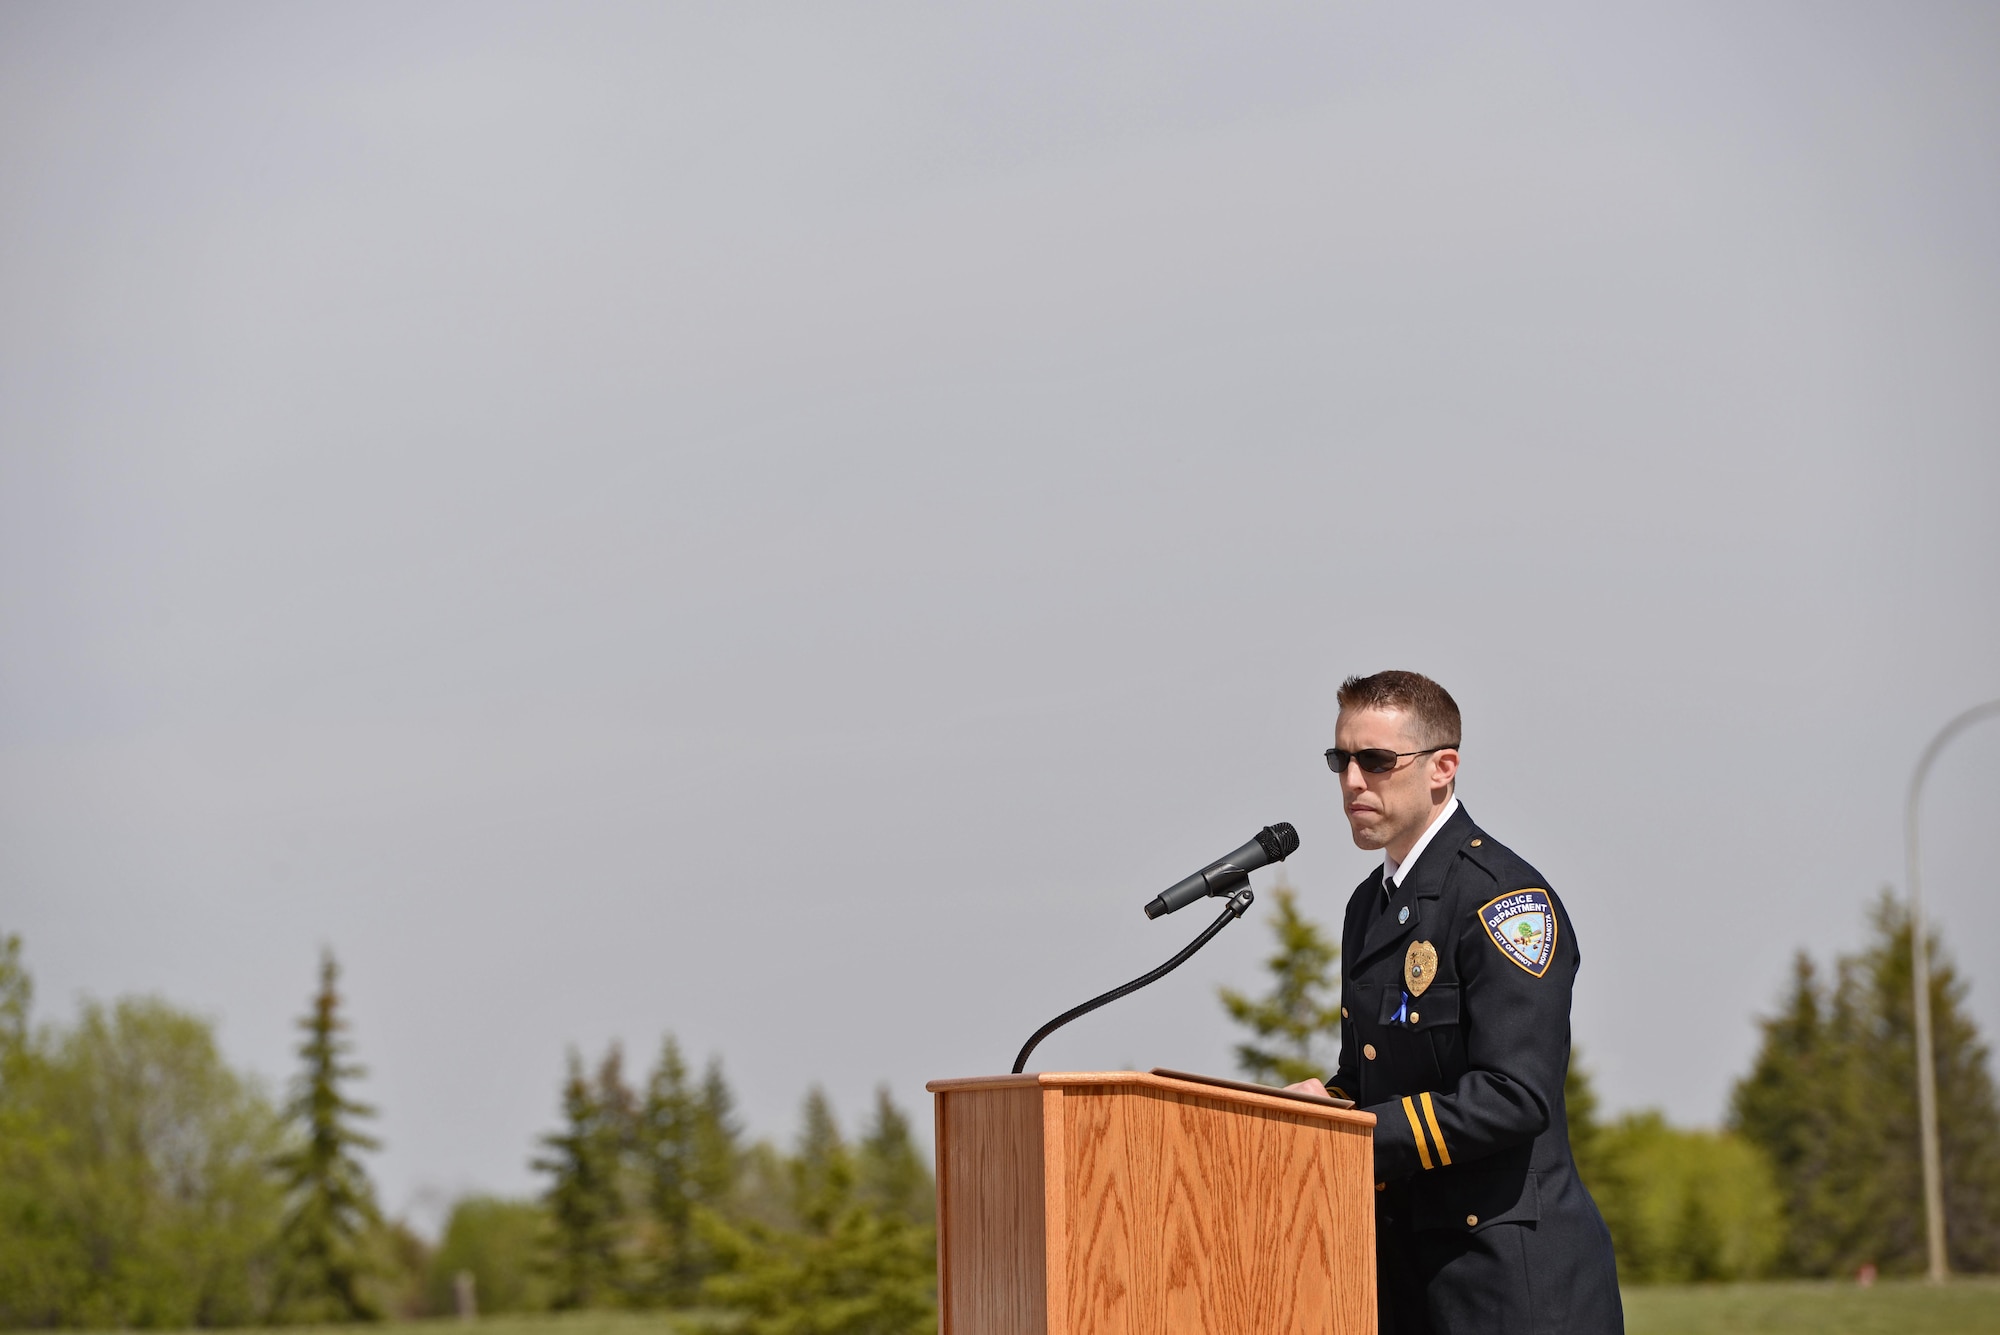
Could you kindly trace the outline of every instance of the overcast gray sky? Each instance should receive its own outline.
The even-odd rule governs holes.
[[[1880,886],[1901,879],[1900,801],[1914,755],[1946,716],[2000,692],[2000,12],[1988,5],[1359,6],[93,5],[0,6],[0,929],[23,932],[48,1018],[82,997],[152,990],[215,1018],[231,1057],[279,1081],[322,945],[345,964],[388,1206],[427,1212],[456,1190],[531,1191],[532,1137],[553,1125],[565,1048],[620,1041],[643,1069],[665,1030],[725,1060],[756,1132],[786,1136],[813,1080],[853,1119],[879,1080],[927,1122],[926,1077],[1001,1071],[1040,1021],[1172,954],[1208,912],[1147,923],[1142,902],[1275,819],[1302,832],[1290,877],[1329,924],[1372,860],[1351,847],[1323,761],[1341,676],[1396,665],[1437,675],[1467,712],[1462,798],[1566,897],[1584,953],[1575,1028],[1609,1104],[1715,1123],[1795,950],[1852,948]],[[1948,753],[1927,804],[1930,898],[1989,1035],[2000,1031],[2000,904],[1984,852],[2000,787],[2000,725]],[[1216,985],[1258,986],[1269,902],[1178,975],[1050,1040],[1038,1065],[1230,1067]]]

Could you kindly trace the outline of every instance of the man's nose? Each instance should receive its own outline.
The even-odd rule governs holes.
[[[1366,788],[1366,779],[1357,759],[1350,757],[1347,764],[1340,772],[1339,779],[1343,791],[1350,796],[1357,795]]]

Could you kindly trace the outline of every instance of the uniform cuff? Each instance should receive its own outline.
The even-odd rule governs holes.
[[[1377,1117],[1374,1134],[1375,1173],[1378,1181],[1389,1181],[1451,1165],[1451,1157],[1437,1121],[1435,1109],[1428,1093],[1398,1098],[1366,1109]]]

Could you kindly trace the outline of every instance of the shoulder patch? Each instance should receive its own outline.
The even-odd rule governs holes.
[[[1546,889],[1530,888],[1507,893],[1489,902],[1479,910],[1480,920],[1492,941],[1509,960],[1533,976],[1542,978],[1553,959],[1557,933],[1557,921],[1550,895]]]

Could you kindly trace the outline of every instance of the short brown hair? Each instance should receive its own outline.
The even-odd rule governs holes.
[[[1440,684],[1418,673],[1398,670],[1386,670],[1367,676],[1349,676],[1339,689],[1337,699],[1342,710],[1397,710],[1410,716],[1418,740],[1428,747],[1457,747],[1461,739],[1461,712],[1452,697]]]

